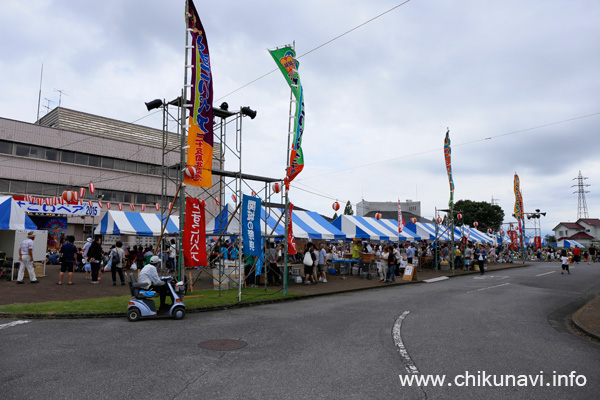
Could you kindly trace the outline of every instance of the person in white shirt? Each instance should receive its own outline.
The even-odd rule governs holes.
[[[20,265],[18,273],[17,284],[23,284],[23,281],[25,269],[27,269],[30,279],[30,283],[38,283],[40,282],[36,279],[35,270],[33,266],[33,254],[34,244],[33,239],[35,239],[35,232],[31,231],[27,233],[27,238],[21,243],[19,253],[19,257]]]
[[[166,297],[168,290],[168,288],[165,281],[161,280],[156,269],[156,265],[160,263],[160,257],[156,256],[152,256],[149,264],[145,265],[141,271],[138,277],[138,283],[142,283],[144,289],[148,289],[152,287],[159,293],[160,297],[160,302],[159,311],[163,311],[168,310],[169,306],[166,306]]]

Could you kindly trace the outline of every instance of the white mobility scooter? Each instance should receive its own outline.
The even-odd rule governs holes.
[[[165,311],[157,310],[153,297],[157,297],[158,293],[151,288],[147,290],[141,287],[142,285],[138,282],[134,273],[129,273],[129,285],[132,296],[127,309],[127,319],[132,322],[138,321],[143,318],[160,318],[171,317],[178,320],[185,318],[185,305],[183,300],[186,290],[185,284],[181,282],[174,283],[173,277],[169,276],[161,277],[167,286],[168,294],[173,301]]]

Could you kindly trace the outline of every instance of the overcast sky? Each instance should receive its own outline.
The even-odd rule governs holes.
[[[451,134],[455,200],[496,201],[503,209],[508,223],[514,207],[513,174],[519,173],[526,213],[538,208],[548,213],[541,223],[544,235],[561,221],[576,221],[578,201],[574,179],[580,170],[586,179],[589,217],[600,217],[600,71],[600,2],[596,0],[475,1],[413,0],[301,58],[299,71],[305,94],[306,123],[303,141],[305,168],[295,181],[290,196],[295,205],[333,216],[332,202],[391,201],[411,199],[421,201],[423,217],[433,218],[435,208],[447,208],[449,189],[443,154],[443,140],[448,126]],[[63,90],[62,107],[161,128],[161,114],[149,115],[143,103],[156,98],[172,99],[179,95],[184,81],[184,0],[29,0],[3,0],[0,15],[0,116],[32,123],[36,118],[41,65],[44,65],[42,97],[54,109]],[[236,90],[277,68],[266,49],[295,42],[297,54],[302,55],[402,3],[398,0],[221,1],[195,1],[207,35],[213,71],[215,106],[226,100],[232,110],[247,105],[259,112],[255,120],[243,119],[243,173],[283,178],[286,160],[289,102],[289,88],[280,72],[272,73],[240,90]],[[235,161],[229,156],[225,169],[236,170]]]

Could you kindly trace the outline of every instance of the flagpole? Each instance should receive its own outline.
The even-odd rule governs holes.
[[[288,252],[289,218],[289,191],[288,184],[286,181],[284,185],[285,189],[285,224],[284,253],[285,257],[284,264],[284,275],[283,279],[284,283],[284,287],[283,294],[287,296],[288,290]],[[288,123],[287,151],[286,162],[286,178],[290,167],[290,136],[292,129],[292,116],[293,94],[293,88],[290,86],[290,99]],[[292,49],[295,53],[295,40],[292,44]]]

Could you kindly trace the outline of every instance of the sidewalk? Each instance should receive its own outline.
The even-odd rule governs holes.
[[[121,286],[117,275],[117,286],[113,286],[110,272],[103,272],[100,284],[94,285],[84,278],[84,272],[76,272],[73,279],[74,285],[68,286],[66,274],[62,285],[57,285],[60,267],[56,265],[47,265],[46,270],[46,276],[39,277],[40,284],[31,285],[27,277],[24,284],[18,285],[14,282],[4,280],[0,281],[0,305],[16,303],[36,303],[52,301],[61,301],[124,296],[130,294],[128,285]],[[358,276],[338,275],[329,275],[327,283],[305,286],[301,284],[289,283],[288,292],[305,296],[323,295],[413,283],[399,280],[394,284],[380,282],[379,279],[371,280],[362,279]],[[580,329],[590,336],[600,339],[600,295],[572,315],[573,323]],[[436,271],[428,269],[417,270],[417,282],[445,276],[451,277],[479,273],[471,271],[467,272],[461,270],[451,271]],[[213,288],[213,279],[207,272],[203,272],[194,285],[194,290],[205,290]],[[520,268],[528,264],[514,263],[516,264],[495,264],[486,266],[486,273],[512,268]],[[269,286],[268,289],[283,289],[282,286]],[[194,278],[198,271],[191,271]],[[189,276],[190,271],[185,272]]]

